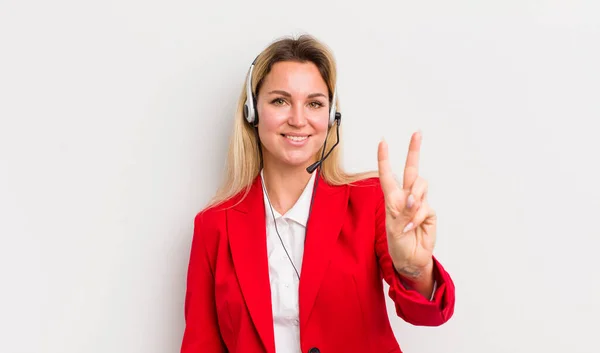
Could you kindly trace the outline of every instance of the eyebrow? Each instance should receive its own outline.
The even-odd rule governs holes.
[[[291,97],[291,94],[285,91],[279,90],[274,90],[267,93],[270,94],[279,94],[287,97]],[[327,97],[322,93],[312,93],[307,96],[307,98],[309,98],[322,97],[327,99]]]

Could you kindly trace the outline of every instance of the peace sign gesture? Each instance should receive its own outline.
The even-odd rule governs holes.
[[[428,182],[419,176],[419,168],[420,148],[422,137],[420,133],[414,133],[411,139],[405,167],[402,188],[398,185],[393,175],[388,155],[388,147],[385,141],[379,142],[378,155],[378,169],[381,187],[385,198],[386,214],[385,220],[389,251],[395,267],[400,274],[415,280],[423,275],[430,274],[433,267],[433,260],[432,256],[436,234],[436,216],[434,211],[430,208],[426,199]]]

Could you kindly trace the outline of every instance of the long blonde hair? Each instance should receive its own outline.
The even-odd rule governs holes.
[[[209,206],[218,204],[227,200],[243,191],[247,194],[251,185],[260,172],[261,164],[261,157],[259,141],[254,127],[245,120],[243,110],[246,99],[246,85],[245,83],[238,101],[228,153],[225,180],[209,204]],[[297,38],[287,37],[273,42],[257,56],[251,79],[253,96],[258,97],[258,91],[265,77],[276,62],[285,61],[310,62],[315,64],[328,87],[331,101],[335,87],[337,73],[335,60],[330,50],[322,43],[310,35],[302,35]],[[344,171],[341,165],[340,142],[320,168],[323,179],[330,185],[339,185],[348,184],[369,177],[377,176],[377,172],[355,173],[351,174]],[[330,130],[326,139],[327,153],[336,140],[336,132]],[[340,110],[339,99],[335,99],[336,109]],[[323,147],[317,153],[317,158],[321,155]],[[340,141],[342,135],[340,127]]]

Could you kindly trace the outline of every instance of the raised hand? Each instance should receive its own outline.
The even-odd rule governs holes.
[[[411,138],[404,172],[403,185],[399,186],[393,175],[388,154],[388,147],[385,141],[379,142],[378,155],[378,168],[381,187],[385,198],[386,216],[385,220],[388,240],[389,252],[397,271],[403,276],[416,281],[423,281],[427,283],[432,283],[433,260],[432,255],[435,243],[436,233],[436,213],[428,206],[427,198],[428,182],[419,176],[419,166],[420,148],[422,137],[420,133],[414,133]]]

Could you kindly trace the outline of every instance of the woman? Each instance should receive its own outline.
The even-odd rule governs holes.
[[[342,170],[338,150],[328,147],[337,144],[341,119],[335,94],[336,66],[330,51],[310,35],[275,41],[260,54],[252,65],[239,104],[229,151],[226,181],[210,205],[196,216],[188,275],[185,307],[186,325],[181,349],[182,353],[209,352],[329,353],[334,352],[401,352],[388,320],[382,278],[390,285],[389,295],[394,302],[398,316],[415,325],[440,326],[452,316],[454,308],[454,285],[448,274],[432,254],[436,233],[436,215],[427,202],[427,182],[418,175],[420,133],[411,138],[402,187],[397,185],[392,174],[385,141],[380,143],[378,153],[378,173],[348,174]]]

